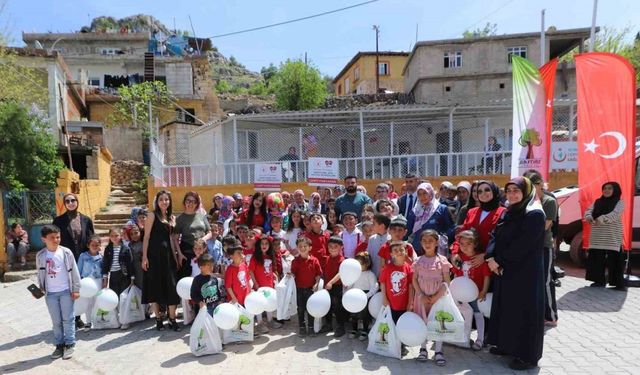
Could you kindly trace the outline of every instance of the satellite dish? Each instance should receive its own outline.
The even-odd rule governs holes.
[[[37,40],[35,40],[34,45],[35,43],[35,48],[38,49],[44,49],[43,45]]]

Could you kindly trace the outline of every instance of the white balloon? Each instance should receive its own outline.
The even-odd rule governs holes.
[[[95,303],[98,308],[107,311],[111,311],[115,309],[118,305],[118,297],[116,293],[112,290],[108,288],[101,289],[96,295],[96,301]]]
[[[412,312],[405,312],[398,320],[396,326],[396,333],[401,342],[408,346],[418,346],[424,343],[427,338],[427,327],[422,318],[418,315]]]
[[[491,293],[487,293],[484,300],[478,302],[478,307],[479,309],[483,314],[486,318],[490,318],[492,302],[492,298],[493,294]]]
[[[476,300],[478,296],[479,291],[476,285],[470,278],[466,277],[456,277],[451,283],[449,288],[452,296],[456,301],[468,303]]]
[[[183,277],[183,278],[179,280],[176,286],[176,291],[179,296],[183,299],[187,300],[191,299],[191,288],[193,281],[193,277]]]
[[[266,299],[266,303],[264,309],[264,310],[268,312],[272,312],[277,310],[278,303],[277,298],[277,294],[275,289],[270,287],[260,287],[257,291],[262,293]]]
[[[330,296],[327,290],[322,289],[316,292],[310,296],[307,302],[307,310],[310,315],[315,318],[320,318],[324,316],[329,312],[331,305]]]
[[[378,292],[375,294],[370,298],[368,306],[368,310],[371,316],[375,319],[377,318],[379,313],[382,308],[382,303],[383,299],[382,292]]]
[[[217,327],[223,330],[228,330],[232,329],[237,326],[240,318],[240,313],[237,307],[229,303],[222,303],[215,308],[213,316],[215,323]]]
[[[74,316],[79,316],[82,314],[87,314],[87,316],[91,316],[91,312],[88,309],[91,302],[91,298],[87,298],[81,297],[74,301]]]
[[[360,289],[352,288],[345,292],[342,298],[342,303],[345,309],[346,310],[351,313],[359,313],[367,307],[367,298],[366,293]]]
[[[252,292],[246,296],[244,303],[244,307],[250,314],[254,315],[258,315],[265,311],[265,307],[267,303],[267,301],[263,293],[259,292]]]
[[[90,277],[86,277],[81,280],[79,294],[80,292],[80,297],[85,298],[92,298],[98,293],[99,287],[94,279]]]
[[[357,281],[360,276],[362,268],[360,263],[354,259],[346,259],[340,264],[339,271],[340,277],[342,284],[348,286],[353,285]]]

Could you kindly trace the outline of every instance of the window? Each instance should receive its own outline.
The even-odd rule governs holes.
[[[101,49],[100,53],[103,55],[112,55],[121,54],[121,52],[119,49],[115,48],[101,48]]]
[[[500,89],[504,89],[505,88],[505,84],[504,83],[500,83],[499,86]]]
[[[186,123],[195,123],[195,109],[191,108],[185,108],[184,110],[180,109],[176,109],[176,119],[179,121]]]
[[[508,47],[507,50],[508,63],[512,63],[511,55],[516,55],[523,58],[527,58],[527,47],[523,46],[518,46],[520,47]]]
[[[344,82],[345,88],[345,95],[347,95],[351,94],[350,82],[349,78],[346,78]]]
[[[253,159],[258,159],[258,134],[256,131],[240,130],[238,132],[238,158],[242,160]]]
[[[98,77],[90,77],[88,80],[88,85],[90,86],[99,87],[100,85],[100,78]]]
[[[360,78],[360,71],[359,67],[355,67],[354,70],[354,82],[359,80]]]
[[[378,65],[378,74],[383,76],[390,75],[390,67],[389,62],[379,62]]]
[[[342,86],[340,83],[338,86],[338,95],[342,95]]]
[[[458,51],[454,52],[445,52],[444,55],[444,68],[451,68],[462,67],[462,55],[461,51]]]
[[[446,92],[450,92],[451,91],[451,87],[449,86],[445,86],[445,90]]]

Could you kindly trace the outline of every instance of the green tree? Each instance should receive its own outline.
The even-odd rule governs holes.
[[[54,188],[58,173],[64,166],[62,162],[58,157],[56,142],[51,134],[48,122],[34,111],[29,112],[25,105],[13,100],[0,101],[0,189],[13,190]]]
[[[299,60],[294,61],[288,60],[282,63],[278,72],[273,79],[273,86],[276,97],[276,106],[281,109],[286,110],[303,110],[317,108],[322,105],[327,94],[325,83],[318,69]]]
[[[268,87],[272,78],[278,73],[278,68],[272,63],[270,63],[268,67],[262,67],[260,73],[265,81],[265,85]]]
[[[445,323],[446,322],[451,322],[454,320],[453,315],[445,311],[438,311],[435,315],[435,320],[439,322],[440,322],[440,327],[442,331],[446,330]]]
[[[474,30],[465,30],[463,33],[463,38],[479,38],[492,36],[496,35],[497,31],[497,24],[495,23],[492,24],[488,21],[483,28],[477,28]]]
[[[254,95],[267,95],[268,93],[268,89],[266,85],[262,82],[258,82],[249,87],[248,92],[249,94]]]
[[[128,124],[135,123],[143,129],[143,136],[149,137],[149,115],[148,106],[150,102],[155,107],[166,107],[171,105],[172,96],[164,83],[159,81],[150,81],[130,86],[123,86],[118,89],[120,100],[115,104],[115,108],[109,120],[112,124]]]
[[[219,80],[216,85],[216,91],[221,94],[227,93],[231,91],[232,88],[230,84],[225,80]]]
[[[385,340],[385,334],[389,333],[390,332],[390,328],[388,324],[389,323],[382,323],[378,325],[378,333],[380,333],[380,337],[381,337],[380,341],[384,342]]]

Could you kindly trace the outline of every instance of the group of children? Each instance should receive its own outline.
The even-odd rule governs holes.
[[[342,296],[347,287],[362,289],[370,299],[379,289],[382,293],[384,306],[389,306],[395,323],[405,311],[414,311],[426,321],[430,308],[446,293],[451,274],[468,276],[476,283],[480,292],[478,300],[484,299],[489,286],[489,271],[485,263],[472,264],[479,238],[473,230],[458,233],[459,251],[451,260],[459,266],[452,265],[445,255],[439,254],[440,235],[431,229],[420,234],[420,249],[414,249],[406,240],[407,222],[401,215],[392,219],[387,215],[364,213],[360,224],[356,213],[343,212],[340,226],[335,225],[332,233],[323,229],[326,221],[321,214],[294,210],[289,214],[287,228],[283,229],[283,218],[273,214],[269,219],[270,231],[258,227],[250,228],[232,221],[226,225],[217,222],[212,225],[212,237],[206,241],[199,239],[194,242],[195,256],[191,262],[191,303],[183,308],[206,308],[212,316],[216,306],[225,301],[244,305],[246,296],[261,287],[275,288],[278,281],[286,275],[293,275],[296,285],[298,332],[301,336],[313,334],[312,323],[306,312],[307,300],[320,287],[322,279],[331,299],[331,307],[320,332],[334,331],[334,338],[345,335],[350,322],[348,337],[366,341],[372,320],[367,310],[354,314],[348,313],[342,305]],[[112,229],[109,234],[110,243],[100,255],[100,237],[93,236],[88,243],[89,251],[81,254],[77,265],[65,265],[68,274],[78,273],[78,278],[90,277],[103,287],[108,287],[118,294],[132,284],[142,289],[141,251],[142,247],[140,228],[133,226],[127,229],[124,241],[120,229]],[[53,237],[57,236],[59,245],[59,229],[46,225],[42,233],[47,245],[38,255],[39,269],[45,270],[39,278],[43,290],[55,293],[66,287],[76,299],[79,288],[72,276],[65,285],[51,289],[51,279],[60,279],[49,268],[49,258],[60,250]],[[74,335],[68,330],[68,309],[59,300],[56,314],[52,313],[57,348],[54,354],[62,356],[73,350]],[[362,272],[359,279],[349,287],[342,285],[339,273],[340,264],[347,258],[354,258],[361,264]],[[484,334],[484,320],[475,301],[471,303],[479,336],[472,346],[474,350],[482,349]],[[266,321],[258,317],[257,333],[266,333],[272,328],[280,328],[284,322],[275,320],[268,313]],[[441,342],[435,342],[435,360],[438,365],[446,364]],[[428,360],[425,341],[416,360]],[[402,355],[408,352],[403,346]]]

